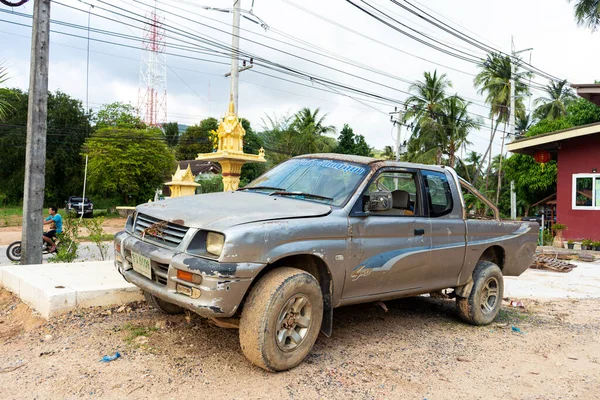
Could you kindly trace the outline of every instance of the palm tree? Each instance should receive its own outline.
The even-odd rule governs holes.
[[[575,99],[575,95],[572,89],[567,84],[567,80],[557,82],[553,81],[543,90],[547,93],[548,97],[542,97],[535,100],[535,105],[539,105],[535,111],[535,115],[540,119],[544,119],[553,120],[565,116],[567,113],[566,107]]]
[[[515,128],[515,132],[517,136],[524,136],[534,123],[535,119],[530,115],[532,114],[526,114],[528,115],[523,115],[517,116],[516,121]]]
[[[12,107],[10,103],[2,98],[8,94],[8,89],[0,88],[0,121],[7,117],[8,112]],[[8,71],[6,67],[0,62],[0,85],[1,85],[8,80]]]
[[[441,132],[438,142],[443,149],[444,153],[448,155],[448,163],[450,167],[455,167],[456,152],[470,144],[468,140],[468,134],[472,129],[476,129],[478,125],[477,121],[470,117],[468,113],[468,103],[458,96],[454,95],[444,99],[440,118]]]
[[[437,164],[441,164],[442,152],[442,147],[440,142],[443,135],[440,120],[446,97],[446,90],[452,86],[451,82],[447,79],[446,74],[437,75],[437,70],[434,70],[433,74],[429,72],[424,72],[424,80],[415,82],[410,86],[409,90],[415,94],[409,97],[405,102],[407,110],[404,117],[404,121],[413,120],[415,124],[411,138],[408,144],[408,159],[414,161],[419,161],[411,156],[421,158],[425,155],[429,158],[431,150],[437,147],[435,159]]]
[[[395,158],[395,152],[392,146],[385,146],[382,153],[380,154],[381,158],[388,160],[394,160]]]
[[[325,152],[331,150],[335,144],[335,139],[324,135],[331,133],[335,133],[335,127],[331,125],[325,125],[326,114],[322,116],[318,116],[320,109],[317,107],[313,112],[308,108],[304,108],[295,114],[291,127],[296,131],[296,142],[299,146],[300,154],[320,152]]]
[[[485,61],[478,66],[481,70],[474,80],[474,84],[479,88],[478,93],[485,96],[485,101],[490,107],[490,117],[492,122],[489,145],[483,157],[484,159],[488,156],[488,167],[486,175],[486,189],[488,185],[491,161],[491,147],[499,124],[503,121],[506,126],[510,112],[511,77],[512,73],[511,68],[511,60],[509,56],[497,53],[492,53],[487,56]],[[515,115],[517,116],[525,114],[525,107],[523,102],[523,98],[528,92],[528,88],[526,84],[517,78],[528,77],[531,73],[519,73],[517,66],[516,71],[515,100]],[[473,178],[473,185],[477,180],[477,174]]]
[[[593,31],[596,31],[598,26],[600,23],[600,0],[575,0],[575,5],[574,9],[575,13],[575,18],[579,26],[583,26],[589,28]],[[568,0],[570,4],[574,0]]]

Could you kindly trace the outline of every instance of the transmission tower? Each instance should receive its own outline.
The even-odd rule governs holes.
[[[140,69],[140,77],[138,93],[138,113],[140,118],[149,126],[155,126],[160,127],[162,124],[167,122],[167,101],[166,78],[167,67],[165,49],[166,49],[165,34],[165,30],[163,26],[164,17],[157,14],[156,9],[146,15],[146,22],[144,29],[142,59]]]

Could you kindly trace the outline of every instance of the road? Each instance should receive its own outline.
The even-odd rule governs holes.
[[[82,242],[79,246],[77,259],[74,261],[97,261],[101,260],[100,253],[96,245],[92,242]],[[6,252],[8,246],[0,246],[0,266],[5,265],[9,265],[12,263],[8,258]],[[108,250],[107,259],[110,260],[114,259],[114,248],[112,242],[104,242],[109,246]],[[43,257],[44,263],[47,263],[52,258],[52,254],[44,254]]]

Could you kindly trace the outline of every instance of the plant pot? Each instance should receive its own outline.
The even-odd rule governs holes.
[[[574,250],[574,243],[570,243],[572,244],[567,244],[567,248],[572,250],[573,248]]]
[[[600,246],[596,246],[595,249],[595,251],[600,251]]]

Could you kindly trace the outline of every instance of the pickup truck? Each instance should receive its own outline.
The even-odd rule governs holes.
[[[528,222],[502,221],[495,206],[448,167],[413,164],[337,154],[313,154],[293,158],[275,167],[240,190],[176,198],[137,206],[135,214],[129,217],[124,230],[115,236],[115,265],[125,279],[143,290],[148,301],[164,313],[178,313],[189,310],[212,320],[219,326],[238,328],[242,352],[252,363],[269,371],[282,371],[298,365],[309,353],[320,331],[327,336],[332,335],[333,309],[342,306],[437,292],[446,289],[456,300],[457,315],[469,324],[482,325],[491,323],[499,312],[503,295],[503,276],[518,276],[530,266],[536,247],[538,224]],[[491,220],[472,219],[473,213],[466,211],[465,196],[492,211]]]
[[[89,217],[93,217],[93,203],[87,197],[83,198],[80,196],[70,196],[68,200],[65,203],[65,210],[67,214],[72,213],[76,213],[77,215],[81,215]]]

